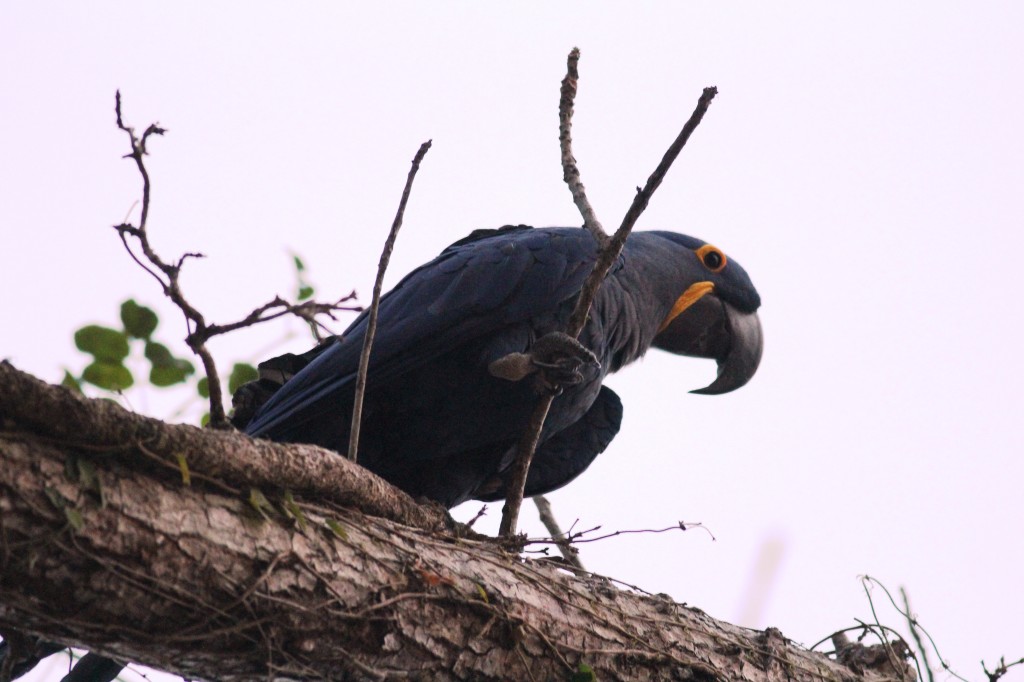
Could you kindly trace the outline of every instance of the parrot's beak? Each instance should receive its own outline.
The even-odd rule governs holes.
[[[729,392],[746,384],[755,374],[761,359],[763,348],[763,334],[761,324],[757,313],[744,313],[719,298],[712,293],[708,293],[688,306],[686,310],[674,318],[654,339],[654,346],[677,354],[715,359],[719,365],[716,379],[708,386],[690,392],[698,394],[715,395]]]

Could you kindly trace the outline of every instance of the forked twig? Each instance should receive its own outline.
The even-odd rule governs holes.
[[[202,314],[185,297],[178,282],[181,270],[187,258],[202,258],[203,254],[190,252],[183,255],[174,263],[165,262],[153,249],[148,238],[147,223],[150,209],[151,183],[144,159],[147,154],[147,142],[152,135],[162,135],[167,131],[156,124],[149,125],[141,136],[137,136],[133,127],[125,125],[122,117],[120,92],[116,91],[115,100],[116,126],[128,135],[132,151],[125,156],[135,162],[143,182],[140,220],[137,226],[124,222],[114,227],[130,257],[159,283],[164,293],[184,313],[187,333],[186,344],[201,359],[208,382],[210,406],[210,425],[216,428],[224,428],[228,426],[223,403],[223,389],[212,355],[206,346],[206,341],[215,336],[291,314],[310,321],[323,314],[335,320],[333,312],[359,310],[358,307],[341,305],[355,298],[353,293],[333,303],[320,303],[313,301],[292,304],[279,297],[268,303],[258,307],[241,320],[223,325],[208,324]],[[146,261],[133,251],[128,237],[136,238]]]
[[[643,189],[639,189],[621,224],[610,240],[595,237],[602,248],[577,300],[566,333],[577,338],[584,326],[598,288],[614,262],[618,259],[627,237],[690,136],[702,119],[718,90],[714,87],[707,87],[703,91],[696,108],[651,175]],[[499,533],[504,536],[511,536],[516,529],[528,471],[538,444],[543,425],[555,396],[547,394],[538,401],[527,427],[517,446],[517,456],[512,466]],[[587,200],[571,148],[571,119],[579,53],[575,47],[569,54],[566,79],[563,83],[560,101],[560,125],[562,149],[563,174],[575,196],[577,192],[584,198],[576,203],[590,210],[582,216],[592,234],[604,234]]]
[[[574,568],[585,571],[586,570],[580,559],[578,550],[572,545],[568,535],[562,530],[555,517],[550,503],[545,496],[539,495],[532,498],[538,510],[540,520],[545,527],[565,561]]]
[[[990,682],[996,682],[1004,676],[1008,672],[1009,668],[1020,665],[1024,665],[1024,658],[1008,663],[1005,662],[1005,657],[1000,657],[1000,661],[998,666],[992,671],[989,671],[987,665],[982,661],[983,669]]]
[[[369,311],[367,326],[358,369],[351,423],[349,444],[347,456],[352,462],[357,460],[362,408],[365,392],[369,359],[376,330],[377,319],[383,279],[398,233],[403,221],[405,209],[411,192],[411,187],[423,158],[432,145],[432,141],[428,140],[420,146],[413,160],[401,198],[397,212],[380,258]]]
[[[527,538],[523,541],[523,545],[540,544],[554,544],[558,546],[564,545],[571,547],[575,545],[600,541],[623,535],[638,534],[657,534],[679,530],[686,531],[698,528],[706,532],[713,542],[716,541],[714,534],[701,523],[688,523],[681,521],[672,526],[656,529],[632,529],[612,531],[595,537],[585,538],[584,536],[601,530],[602,526],[596,526],[585,530],[575,531],[571,528],[568,532],[563,533],[556,524],[553,529],[545,523],[546,529],[553,534],[548,538]],[[543,496],[536,496],[533,500],[544,499]]]

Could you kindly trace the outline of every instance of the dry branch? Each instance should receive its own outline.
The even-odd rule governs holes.
[[[409,496],[371,472],[317,446],[295,444],[283,445],[250,438],[237,432],[202,429],[189,425],[172,425],[128,411],[110,400],[88,399],[66,389],[50,386],[4,362],[0,362],[0,418],[60,446],[102,453],[101,459],[148,471],[152,475],[181,482],[183,461],[191,478],[211,480],[233,492],[246,492],[253,487],[269,492],[287,490],[321,502],[360,508],[364,512],[426,529],[439,529],[452,526],[449,515],[438,506],[416,504]]]
[[[383,249],[379,262],[373,290],[371,304],[368,315],[367,327],[358,368],[350,431],[350,437],[347,457],[353,462],[357,461],[362,409],[367,379],[369,360],[376,329],[379,305],[384,277],[397,236],[403,221],[405,209],[411,192],[411,188],[421,162],[433,143],[429,140],[421,145],[414,157],[393,223]]]
[[[550,502],[545,496],[539,495],[532,498],[538,511],[540,521],[545,527],[566,563],[571,567],[582,571],[586,570],[579,557],[579,552],[572,544],[567,534],[563,531],[554,515]]]
[[[405,509],[419,529],[383,517],[379,495],[401,496],[370,474],[356,479],[356,467],[342,457],[314,448],[261,443],[240,435],[169,425],[133,415],[107,401],[87,399],[0,365],[0,629],[83,647],[114,658],[134,660],[192,678],[229,680],[304,679],[432,679],[443,680],[568,679],[581,663],[591,667],[599,680],[664,679],[727,680],[895,680],[883,653],[879,665],[856,673],[786,640],[776,629],[758,632],[729,625],[667,599],[619,590],[603,579],[573,577],[545,562],[523,561],[489,541],[456,537],[445,529],[441,511]],[[238,464],[280,472],[279,480],[302,483],[293,489],[305,523],[278,515],[263,521],[240,496],[206,484],[196,475],[188,487],[166,456],[183,451],[195,472],[231,488],[248,484]],[[319,478],[339,471],[349,510],[320,504],[327,487]],[[159,463],[144,453],[140,445],[159,456]]]
[[[559,107],[559,137],[563,178],[584,221],[584,228],[590,231],[597,243],[602,247],[606,245],[608,238],[585,192],[572,148],[571,123],[574,112],[574,104],[579,76],[578,67],[580,53],[578,48],[572,48],[567,60],[567,73],[561,84]]]
[[[136,135],[134,128],[123,123],[120,91],[115,96],[116,126],[128,135],[131,151],[126,157],[134,161],[142,179],[141,215],[138,226],[125,222],[114,227],[130,257],[159,283],[163,292],[184,314],[188,333],[185,340],[190,349],[200,358],[207,378],[210,404],[210,425],[216,428],[226,428],[228,424],[223,404],[223,390],[213,357],[205,343],[215,336],[292,314],[314,324],[318,315],[326,315],[333,319],[336,311],[359,309],[342,304],[354,299],[354,293],[340,299],[334,303],[321,303],[310,301],[292,304],[278,297],[272,301],[256,308],[239,321],[220,325],[208,323],[202,313],[187,300],[180,286],[179,277],[184,262],[189,258],[203,258],[202,253],[185,253],[173,264],[162,259],[150,244],[147,223],[150,209],[151,183],[144,157],[148,154],[147,143],[151,135],[162,135],[167,131],[156,124],[149,125],[141,136]],[[144,261],[133,250],[127,237],[135,238],[143,253]]]
[[[597,291],[614,262],[618,259],[626,240],[674,161],[703,117],[718,91],[715,87],[705,87],[695,109],[642,189],[639,189],[615,234],[608,240],[595,215],[585,192],[571,147],[571,120],[578,76],[579,49],[575,48],[568,54],[567,75],[563,81],[560,102],[560,139],[562,146],[563,176],[584,219],[585,226],[594,236],[600,248],[596,261],[582,288],[569,321],[566,333],[574,338],[578,336],[584,327]],[[518,443],[516,457],[511,467],[500,529],[501,536],[510,536],[515,533],[530,465],[534,456],[547,415],[556,396],[551,393],[540,398]]]

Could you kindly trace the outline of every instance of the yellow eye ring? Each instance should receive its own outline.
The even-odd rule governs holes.
[[[695,253],[701,261],[711,272],[716,273],[721,272],[725,267],[727,263],[727,259],[725,255],[721,250],[714,246],[709,244],[705,244],[697,249]]]

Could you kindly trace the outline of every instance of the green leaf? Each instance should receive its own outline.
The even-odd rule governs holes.
[[[91,460],[83,458],[78,458],[76,462],[78,473],[78,482],[86,489],[95,492],[99,498],[101,507],[106,508],[106,498],[101,479],[96,472],[95,464]]]
[[[333,533],[340,538],[347,541],[349,538],[347,531],[345,529],[340,523],[333,519],[326,519],[325,523]]]
[[[129,354],[129,348],[127,338],[124,332],[97,325],[89,325],[76,331],[74,338],[76,346],[79,350],[91,354],[98,360],[102,360],[114,363],[118,363]]]
[[[175,359],[173,355],[167,347],[157,342],[147,341],[145,345],[144,356],[155,366],[165,366],[173,364]]]
[[[63,509],[66,519],[75,531],[80,531],[84,525],[84,520],[79,510],[71,506],[67,506]]]
[[[150,383],[158,387],[164,387],[173,385],[184,381],[194,372],[194,368],[191,364],[184,360],[176,359],[175,364],[168,366],[153,366],[150,371],[149,378]]]
[[[580,663],[577,668],[577,671],[571,676],[571,682],[597,682],[597,677],[592,668],[586,664]]]
[[[95,466],[90,460],[82,458],[77,461],[78,475],[78,480],[81,485],[88,489],[94,490],[97,488],[99,479],[98,479]]]
[[[107,499],[105,494],[105,490],[102,485],[101,479],[97,478],[95,484],[95,491],[99,497],[100,505],[101,509],[106,509],[107,505]]]
[[[190,472],[186,458],[183,453],[177,453],[176,456],[178,465],[181,472],[183,484],[186,486],[190,486],[191,481]]]
[[[189,376],[194,373],[195,369],[189,361],[175,357],[163,344],[147,340],[144,353],[146,358],[153,364],[149,377],[150,383],[159,387],[164,387],[183,382]]]
[[[297,272],[301,272],[305,270],[305,265],[301,258],[296,254],[292,254],[293,256],[294,264]]]
[[[46,486],[44,488],[44,492],[48,499],[55,508],[62,509],[66,507],[68,503],[67,501],[59,491],[52,487]]]
[[[274,513],[274,508],[261,491],[254,487],[250,489],[248,501],[251,506],[266,519],[269,520],[268,513]]]
[[[78,458],[70,454],[65,460],[65,477],[70,481],[76,481],[79,477]]]
[[[484,587],[478,583],[475,584],[478,593],[484,603],[489,603],[489,599],[486,591]]]
[[[80,394],[83,392],[79,380],[67,370],[65,370],[64,377],[61,382],[61,385],[70,389]]]
[[[210,420],[210,415],[208,411],[206,414],[205,412],[201,418],[201,419],[200,423],[201,427],[205,427],[209,424]]]
[[[233,394],[244,384],[248,382],[257,380],[259,376],[258,370],[252,365],[245,363],[235,363],[232,369],[229,379],[229,393]]]
[[[300,529],[304,531],[307,527],[307,522],[304,514],[300,507],[296,503],[290,490],[286,490],[284,494],[285,505],[285,509],[288,516],[295,519]]]
[[[126,334],[131,337],[141,339],[148,339],[155,330],[158,324],[158,317],[150,308],[137,304],[134,300],[130,299],[121,304],[120,315]]]
[[[134,382],[131,372],[118,361],[109,362],[98,359],[85,368],[82,375],[82,380],[103,389],[111,391],[119,391],[129,388]]]
[[[200,397],[208,399],[210,397],[209,386],[209,381],[207,377],[202,377],[197,384],[197,391]]]
[[[298,300],[305,300],[311,298],[314,294],[314,288],[307,284],[301,284],[298,291]]]

